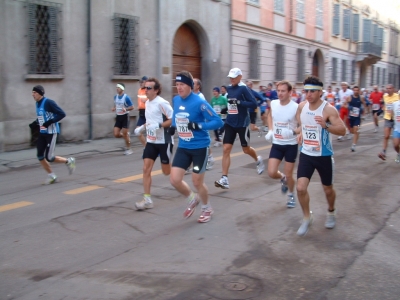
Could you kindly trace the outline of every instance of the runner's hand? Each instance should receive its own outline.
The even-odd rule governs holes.
[[[167,129],[167,133],[171,135],[172,137],[174,135],[176,131],[176,127],[175,126],[171,126]]]
[[[188,125],[188,129],[191,130],[201,130],[202,128],[203,127],[199,124],[194,122],[189,122]]]
[[[229,99],[228,102],[229,104],[233,104],[240,105],[240,100],[234,99]]]
[[[282,132],[281,134],[284,139],[289,139],[294,137],[293,131],[289,129],[285,128],[284,129],[283,127]]]
[[[151,131],[156,130],[162,127],[160,125],[162,124],[146,124],[147,131],[148,130],[153,130]]]
[[[265,138],[268,142],[272,142],[273,132],[272,130],[269,130],[267,134],[266,133]]]

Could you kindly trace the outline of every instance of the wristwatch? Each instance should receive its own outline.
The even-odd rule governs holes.
[[[331,124],[328,122],[326,122],[326,126],[325,129],[328,129],[329,128]]]

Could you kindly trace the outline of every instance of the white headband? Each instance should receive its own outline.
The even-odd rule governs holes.
[[[116,87],[122,89],[120,90],[125,90],[124,86],[120,84],[117,84]]]
[[[322,86],[307,84],[304,86],[305,91],[306,90],[322,90]]]

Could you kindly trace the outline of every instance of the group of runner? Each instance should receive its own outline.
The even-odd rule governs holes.
[[[201,212],[198,222],[203,223],[210,221],[214,211],[209,200],[207,187],[203,181],[210,155],[210,139],[209,130],[214,130],[223,146],[222,177],[214,183],[217,188],[230,189],[228,177],[232,147],[238,136],[243,152],[253,158],[257,174],[262,174],[265,168],[263,159],[250,144],[250,110],[258,108],[258,103],[250,85],[242,82],[242,73],[240,69],[234,68],[227,74],[231,84],[222,90],[214,88],[214,97],[217,101],[211,101],[211,105],[198,93],[201,82],[186,71],[179,72],[175,78],[178,95],[173,98],[172,105],[160,96],[162,88],[158,78],[142,78],[141,87],[144,91],[141,98],[146,99],[135,132],[138,137],[146,130],[143,155],[143,199],[135,204],[136,210],[152,209],[154,205],[151,195],[151,172],[157,157],[160,157],[162,173],[169,176],[171,185],[186,198],[187,206],[183,214],[185,218],[191,217],[201,201]],[[325,228],[332,228],[336,225],[335,192],[333,185],[333,152],[331,135],[345,136],[346,132],[346,115],[344,107],[350,116],[349,129],[354,135],[352,150],[354,151],[358,136],[359,120],[364,102],[358,87],[353,87],[352,95],[343,83],[342,101],[339,111],[328,101],[324,100],[323,84],[316,76],[309,76],[304,82],[304,89],[307,101],[298,103],[292,99],[293,86],[287,81],[277,82],[277,100],[269,102],[269,109],[265,112],[268,131],[265,137],[272,145],[268,162],[268,174],[271,178],[280,180],[282,193],[287,193],[286,207],[291,208],[296,207],[295,186],[297,190],[297,196],[303,212],[303,220],[296,234],[302,236],[306,234],[313,220],[310,212],[308,186],[315,169],[319,173],[328,204],[327,218],[325,224]],[[41,131],[38,144],[38,158],[49,175],[47,183],[53,183],[56,179],[50,168],[49,161],[64,162],[72,174],[75,168],[75,159],[54,156],[55,139],[59,131],[57,122],[65,117],[65,113],[51,100],[44,97],[44,89],[40,86],[34,86],[32,94],[37,103],[37,120],[30,126],[39,126]],[[385,134],[384,147],[379,157],[386,160],[386,129],[394,128],[394,146],[397,153],[396,163],[400,161],[399,149],[400,143],[400,108],[399,95],[393,92],[393,85],[387,85],[387,93],[383,97],[383,108],[385,112]],[[132,101],[124,92],[125,86],[121,82],[116,86],[117,94],[114,98],[113,112],[116,110],[117,118],[114,133],[118,137],[129,137],[127,112],[133,109]],[[185,171],[192,165],[192,181],[195,191],[184,181]],[[293,174],[299,143],[300,151],[296,185]],[[171,165],[175,132],[178,136],[178,146]],[[279,165],[285,160],[283,172],[279,171]],[[126,138],[127,150],[130,150],[130,142]],[[225,95],[224,99],[219,99],[222,91]]]

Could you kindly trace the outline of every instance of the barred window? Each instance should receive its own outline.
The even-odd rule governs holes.
[[[324,27],[323,26],[323,0],[317,0],[316,5],[316,26]]]
[[[275,64],[276,62],[275,69],[275,79],[278,80],[283,80],[284,78],[284,53],[285,47],[284,45],[276,44],[275,47]]]
[[[139,18],[137,17],[118,14],[115,14],[114,19],[114,75],[138,75],[139,69],[139,42],[138,38],[139,26]]]
[[[61,37],[62,39],[61,23],[61,9],[63,5],[44,1],[39,1],[40,4],[30,3],[28,5],[29,35],[29,74],[62,74]]]
[[[274,10],[275,12],[284,13],[284,0],[274,0]]]
[[[297,49],[297,80],[298,82],[302,82],[304,80],[305,70],[305,50],[303,49]]]
[[[249,77],[252,79],[259,79],[260,77],[260,73],[259,69],[260,63],[260,40],[250,39],[248,40],[249,46]]]
[[[337,81],[337,58],[332,58],[332,81]]]
[[[356,67],[356,61],[354,60],[352,61],[351,72],[351,81],[354,85],[355,81]]]
[[[296,17],[298,20],[305,21],[305,16],[304,12],[305,8],[304,0],[297,0],[296,3]]]
[[[342,76],[342,81],[347,81],[347,62],[346,60],[342,60],[342,71],[341,78]]]

